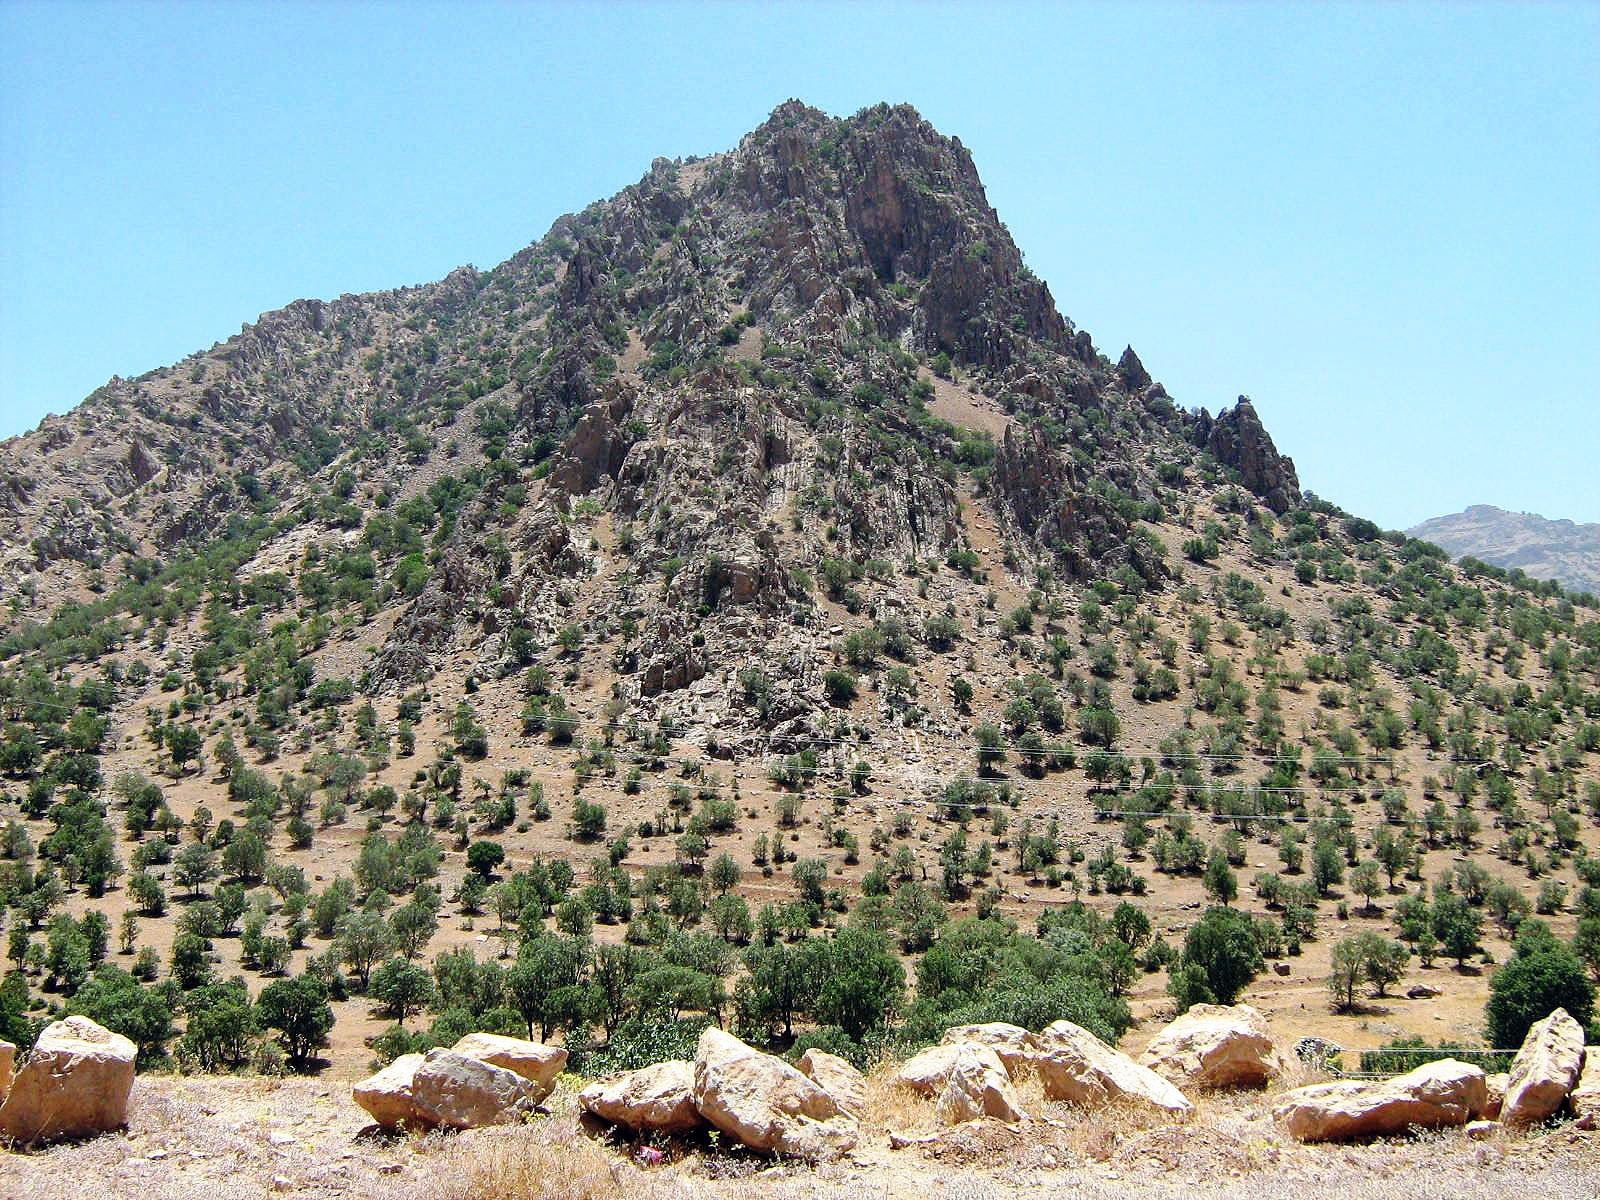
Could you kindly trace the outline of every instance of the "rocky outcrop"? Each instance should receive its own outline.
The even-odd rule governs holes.
[[[1406,1074],[1388,1080],[1366,1081],[1343,1081],[1313,1085],[1288,1092],[1274,1105],[1273,1114],[1290,1135],[1301,1141],[1316,1142],[1394,1135],[1414,1128],[1431,1129],[1463,1125],[1483,1114],[1488,1100],[1484,1072],[1475,1066],[1448,1059],[1429,1063]]]
[[[1279,454],[1248,397],[1240,396],[1235,406],[1221,411],[1213,420],[1202,410],[1196,424],[1196,441],[1221,463],[1238,471],[1242,484],[1260,498],[1275,512],[1282,513],[1300,503],[1298,479],[1292,459]]]
[[[637,1132],[673,1135],[691,1132],[703,1124],[694,1096],[694,1066],[686,1060],[669,1060],[626,1073],[609,1080],[589,1085],[579,1093],[579,1106],[603,1120],[623,1125]]]
[[[697,1109],[710,1124],[749,1148],[816,1161],[836,1158],[853,1148],[857,1140],[856,1122],[845,1113],[835,1098],[815,1081],[776,1057],[756,1050],[714,1026],[702,1033],[695,1058],[693,1093]]]
[[[1284,1065],[1262,1014],[1250,1005],[1223,1006],[1200,1004],[1190,1008],[1156,1035],[1138,1061],[1179,1086],[1209,1088],[1243,1088],[1264,1086],[1280,1074]]]
[[[1582,1026],[1563,1009],[1559,1008],[1531,1027],[1510,1068],[1509,1079],[1499,1118],[1502,1124],[1513,1126],[1537,1124],[1555,1115],[1577,1084],[1585,1063],[1585,1050]]]
[[[86,1017],[73,1015],[46,1026],[25,1059],[0,1107],[0,1135],[22,1145],[85,1137],[121,1128],[126,1123],[128,1103],[135,1076],[136,1047],[130,1040],[103,1027]]]
[[[0,1041],[0,1102],[2,1102],[9,1090],[14,1078],[15,1059],[17,1047],[10,1042]]]
[[[565,1068],[568,1055],[566,1049],[528,1040],[475,1031],[460,1039],[453,1048],[455,1052],[516,1073],[533,1084],[533,1098],[536,1103],[546,1099],[554,1088],[556,1079]]]
[[[1188,1115],[1193,1106],[1171,1082],[1101,1041],[1093,1033],[1065,1019],[1051,1024],[1039,1035],[1040,1049],[1033,1062],[1049,1098],[1085,1107],[1098,1107],[1116,1100],[1145,1105],[1172,1114]]]

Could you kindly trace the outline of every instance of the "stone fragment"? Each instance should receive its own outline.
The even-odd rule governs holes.
[[[108,1030],[85,1016],[72,1015],[45,1027],[15,1076],[0,1108],[0,1135],[23,1144],[89,1136],[121,1128],[126,1122],[128,1101],[134,1083],[136,1051],[133,1041]]]
[[[1039,1035],[1040,1051],[1034,1061],[1048,1097],[1086,1107],[1097,1107],[1115,1101],[1124,1100],[1147,1105],[1169,1113],[1187,1115],[1193,1107],[1180,1090],[1168,1080],[1097,1038],[1092,1032],[1066,1020],[1054,1022]]]
[[[463,1037],[452,1047],[455,1052],[514,1072],[536,1085],[536,1102],[541,1102],[553,1091],[556,1080],[565,1068],[568,1055],[565,1049],[534,1041],[475,1031]]]
[[[420,1127],[431,1124],[420,1115],[412,1099],[413,1078],[425,1059],[419,1052],[399,1056],[379,1071],[354,1085],[352,1091],[355,1102],[369,1114],[377,1124],[389,1129]]]
[[[1227,1006],[1196,1004],[1158,1033],[1137,1061],[1176,1084],[1206,1088],[1251,1088],[1264,1086],[1283,1072],[1283,1063],[1262,1013],[1248,1005]]]
[[[667,1060],[583,1088],[578,1102],[586,1110],[605,1120],[625,1125],[637,1132],[686,1133],[702,1124],[694,1099],[694,1069],[691,1063],[681,1060]]]
[[[694,1069],[694,1100],[702,1116],[715,1127],[750,1148],[817,1161],[836,1158],[853,1148],[858,1136],[856,1122],[843,1112],[835,1098],[816,1082],[778,1058],[756,1050],[714,1026],[705,1030],[698,1043]]]
[[[512,1071],[454,1051],[435,1048],[428,1051],[412,1078],[411,1097],[418,1115],[429,1124],[465,1129],[489,1125],[513,1123],[536,1105],[539,1085]]]
[[[1313,1142],[1393,1135],[1414,1128],[1429,1129],[1463,1125],[1483,1114],[1488,1100],[1485,1076],[1480,1068],[1449,1059],[1427,1063],[1404,1075],[1385,1080],[1335,1082],[1311,1085],[1285,1093],[1273,1108],[1274,1117],[1299,1141]]]
[[[1556,1114],[1577,1084],[1584,1066],[1585,1052],[1582,1026],[1563,1009],[1558,1008],[1530,1028],[1512,1064],[1500,1118],[1502,1123],[1511,1126],[1522,1126],[1539,1123]]]
[[[796,1063],[796,1068],[819,1085],[832,1096],[842,1111],[858,1119],[864,1110],[866,1099],[866,1081],[861,1072],[843,1058],[813,1048],[807,1050]]]

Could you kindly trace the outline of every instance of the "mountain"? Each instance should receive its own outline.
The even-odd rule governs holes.
[[[1437,937],[1455,959],[1509,958],[1512,933],[1534,906],[1563,940],[1596,901],[1588,866],[1600,850],[1600,626],[1592,599],[1450,562],[1445,552],[1308,496],[1247,397],[1214,413],[1178,404],[1131,347],[1111,356],[1063,314],[990,206],[970,153],[905,107],[876,106],[842,119],[790,101],[725,154],[653,164],[637,183],[571,217],[504,263],[400,291],[296,302],[172,367],[105,385],[72,411],[0,446],[0,883],[13,973],[0,988],[0,1037],[21,1040],[67,1005],[136,1031],[146,1060],[196,1068],[327,1069],[337,1077],[478,1028],[564,1039],[576,1070],[594,1075],[659,1053],[690,1057],[700,1024],[714,1017],[779,1050],[798,1036],[858,1058],[923,1044],[958,1022],[1074,1020],[1111,1041],[1189,1001],[1241,991],[1286,1039],[1312,1034],[1355,1046],[1480,1028],[1490,975],[1434,967]],[[1334,947],[1356,930],[1416,946],[1383,991],[1426,985],[1435,1001],[1327,1012]],[[1211,900],[1253,949],[1227,983],[1184,947]]]
[[[1430,519],[1409,530],[1409,535],[1438,544],[1457,557],[1471,557],[1495,567],[1520,570],[1534,578],[1555,581],[1572,590],[1600,596],[1600,524],[1578,524],[1568,520],[1550,520],[1533,513],[1514,513],[1489,505],[1474,505],[1459,513]]]

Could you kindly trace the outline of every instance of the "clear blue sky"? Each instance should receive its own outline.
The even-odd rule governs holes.
[[[1247,392],[1311,489],[1393,527],[1480,502],[1600,521],[1600,4],[963,6],[26,4],[0,4],[0,436],[70,406],[112,374],[134,375],[205,347],[288,300],[425,282],[466,261],[489,267],[543,233],[552,219],[637,179],[653,157],[724,150],[790,95],[843,115],[880,99],[909,102],[971,147],[995,205],[1062,308],[1114,356],[1130,340],[1180,403],[1213,409]]]

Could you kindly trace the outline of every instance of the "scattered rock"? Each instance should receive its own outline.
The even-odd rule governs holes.
[[[814,1160],[836,1158],[855,1146],[857,1138],[856,1124],[819,1084],[778,1058],[756,1050],[714,1026],[705,1030],[699,1041],[694,1068],[694,1098],[701,1115],[714,1126],[750,1148]]]
[[[1263,1015],[1250,1005],[1225,1006],[1198,1004],[1189,1009],[1156,1035],[1138,1061],[1174,1083],[1209,1088],[1235,1088],[1262,1087],[1282,1073],[1283,1064]]]
[[[568,1056],[566,1049],[532,1041],[476,1031],[460,1039],[453,1048],[455,1052],[514,1072],[536,1085],[535,1102],[542,1102],[553,1091],[556,1080],[565,1068]]]
[[[451,1050],[434,1049],[428,1051],[413,1077],[411,1095],[418,1114],[430,1124],[459,1128],[511,1123],[536,1105],[539,1085],[512,1071]]]
[[[1409,999],[1419,999],[1436,998],[1442,994],[1441,990],[1430,985],[1420,984],[1408,988],[1406,994]]]
[[[796,1063],[797,1069],[822,1087],[830,1094],[845,1113],[858,1119],[865,1108],[866,1094],[866,1080],[860,1071],[843,1058],[813,1048],[807,1050]]]
[[[1559,1008],[1531,1027],[1512,1064],[1500,1117],[1501,1123],[1512,1126],[1535,1124],[1553,1116],[1576,1086],[1584,1066],[1585,1052],[1582,1026],[1563,1009]]]
[[[25,1144],[88,1136],[117,1129],[126,1123],[128,1099],[134,1082],[136,1049],[132,1041],[110,1031],[86,1017],[73,1015],[44,1028],[14,1079],[0,1111],[0,1135]]]
[[[589,1085],[579,1094],[579,1103],[586,1110],[605,1120],[624,1125],[636,1131],[678,1134],[690,1132],[702,1123],[694,1098],[694,1066],[685,1060],[669,1060],[626,1073],[610,1080]]]
[[[1193,1106],[1171,1082],[1101,1041],[1092,1032],[1064,1019],[1051,1024],[1039,1036],[1041,1048],[1034,1061],[1047,1095],[1052,1099],[1092,1108],[1122,1099],[1145,1104],[1167,1112],[1187,1115]]]
[[[1462,1125],[1482,1115],[1487,1103],[1487,1087],[1482,1069],[1447,1058],[1425,1064],[1404,1075],[1379,1081],[1343,1081],[1312,1085],[1287,1092],[1274,1107],[1273,1114],[1291,1136],[1305,1143],[1397,1134],[1414,1127],[1428,1129]]]
[[[994,1050],[972,1043],[964,1043],[956,1046],[937,1104],[937,1117],[941,1124],[950,1125],[991,1117],[1009,1123],[1020,1121],[1024,1115],[1003,1063]]]
[[[1491,1119],[1470,1121],[1465,1127],[1465,1132],[1467,1136],[1475,1140],[1485,1140],[1491,1137],[1500,1127],[1498,1123]]]

